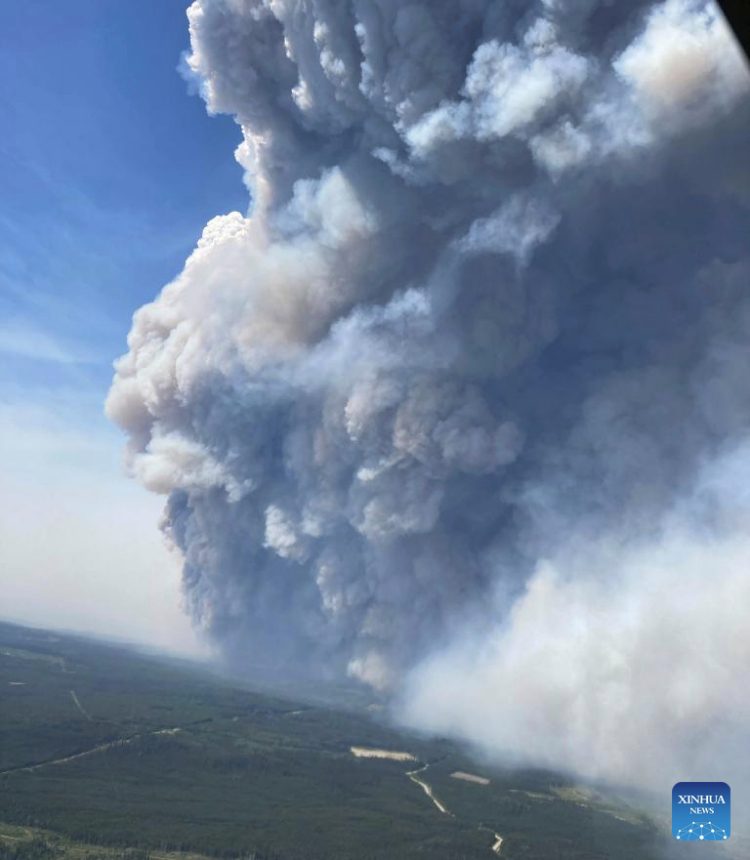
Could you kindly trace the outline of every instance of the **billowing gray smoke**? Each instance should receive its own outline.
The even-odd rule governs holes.
[[[689,748],[709,766],[728,739],[747,748],[749,636],[740,606],[748,606],[749,520],[750,350],[750,75],[716,7],[699,0],[199,0],[189,10],[192,50],[189,60],[211,111],[234,114],[245,138],[237,153],[252,193],[251,213],[214,218],[180,276],[135,316],[127,355],[119,361],[107,411],[128,432],[131,471],[150,489],[168,496],[163,528],[184,557],[184,588],[190,612],[230,660],[293,672],[348,673],[395,694],[405,720],[548,762],[621,778],[670,777]]]

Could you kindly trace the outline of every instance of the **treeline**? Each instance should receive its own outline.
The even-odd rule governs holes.
[[[32,839],[7,842],[0,840],[0,860],[67,860],[71,853],[62,846],[46,840],[39,836]],[[82,853],[76,848],[75,857],[84,860],[152,860],[152,854],[150,850],[139,848],[125,848],[121,850]],[[281,855],[273,851],[246,851],[226,854],[227,860],[283,860]]]
[[[0,841],[0,860],[52,860],[60,855],[61,851],[55,846],[43,839],[39,838],[35,838],[30,840],[8,842]]]
[[[0,840],[0,860],[64,860],[68,852],[60,845],[38,836],[31,839],[7,841]],[[147,850],[136,848],[125,848],[120,851],[104,852],[100,853],[94,852],[83,855],[86,860],[151,860],[151,853]]]
[[[70,853],[62,844],[49,841],[39,835],[31,839],[6,841],[0,839],[0,860],[66,860]],[[82,853],[77,850],[75,855],[85,860],[151,860],[152,856],[151,851],[140,848],[128,847],[121,850]]]

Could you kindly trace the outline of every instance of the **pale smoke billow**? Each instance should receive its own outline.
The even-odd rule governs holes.
[[[715,778],[732,782],[750,753],[750,630],[744,616],[750,601],[750,251],[750,74],[717,8],[704,0],[197,0],[189,10],[192,51],[188,61],[211,111],[234,114],[245,138],[237,152],[251,192],[250,214],[213,219],[179,277],[137,315],[108,400],[108,414],[128,432],[131,471],[146,487],[167,497],[164,530],[184,558],[184,590],[190,614],[235,666],[332,677],[347,674],[388,692],[409,724],[467,739],[492,752],[622,781],[656,783]]]

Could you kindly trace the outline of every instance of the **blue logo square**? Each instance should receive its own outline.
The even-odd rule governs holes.
[[[672,792],[672,828],[674,839],[681,841],[725,841],[731,834],[731,789],[725,782],[682,782],[675,785]]]

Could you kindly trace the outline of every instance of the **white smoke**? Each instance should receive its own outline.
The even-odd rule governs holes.
[[[750,654],[746,609],[750,600],[750,512],[747,482],[750,477],[750,452],[745,448],[723,458],[700,483],[689,509],[671,514],[656,537],[646,541],[612,535],[578,540],[556,559],[542,561],[508,614],[499,601],[494,622],[454,640],[420,665],[408,680],[400,718],[439,733],[466,738],[490,756],[553,766],[588,776],[666,790],[689,774],[701,774],[701,778],[745,786],[750,702],[745,685]],[[706,513],[714,520],[707,530]]]
[[[168,497],[163,528],[184,557],[183,585],[191,613],[235,665],[274,664],[281,671],[352,675],[396,695],[408,719],[499,751],[618,779],[641,780],[672,772],[698,742],[718,760],[724,741],[710,727],[720,720],[736,743],[746,744],[747,700],[740,685],[717,704],[717,686],[734,671],[741,677],[748,647],[737,608],[745,591],[744,502],[720,481],[702,490],[729,448],[741,450],[750,430],[750,400],[744,380],[750,354],[748,127],[750,76],[722,18],[709,0],[579,2],[491,0],[197,0],[190,8],[190,58],[210,111],[233,113],[245,138],[237,153],[252,194],[252,210],[213,219],[179,277],[137,315],[108,400],[108,414],[128,432],[130,469],[145,486]],[[695,590],[709,578],[718,597],[696,597]]]

